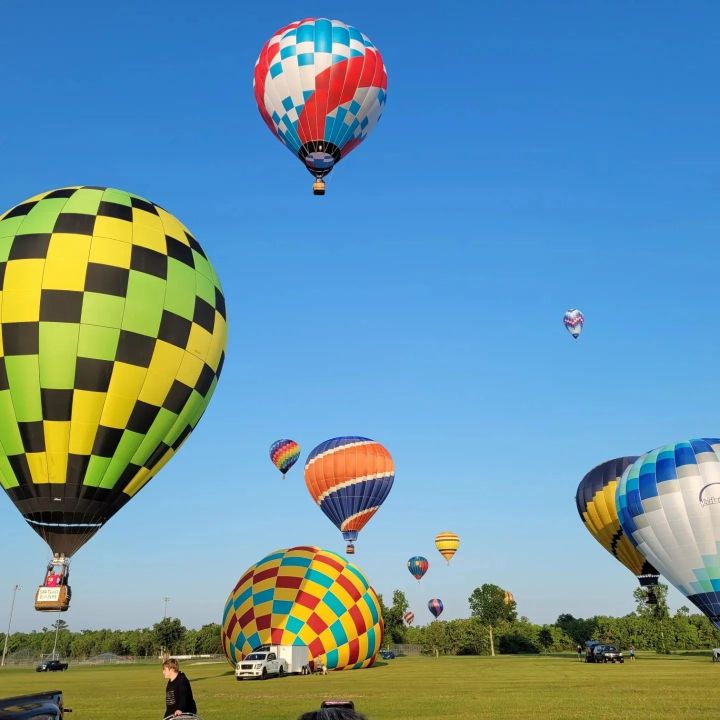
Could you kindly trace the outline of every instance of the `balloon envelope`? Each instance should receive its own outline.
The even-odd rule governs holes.
[[[428,603],[428,608],[432,615],[436,618],[442,613],[444,608],[441,599],[433,598]]]
[[[414,621],[414,613],[410,611],[409,611],[404,614],[403,618],[407,625],[410,626]]]
[[[350,548],[358,533],[378,510],[389,493],[394,481],[394,464],[388,451],[379,443],[364,437],[349,436],[330,439],[315,447],[308,457],[305,468],[305,481],[309,492],[324,513],[342,533]]]
[[[638,459],[635,455],[609,460],[599,465],[586,474],[579,484],[576,494],[576,504],[580,517],[588,531],[602,547],[638,577],[641,585],[651,585],[657,583],[659,573],[640,552],[632,540],[628,539],[623,530],[618,517],[615,498],[618,485],[625,469]]]
[[[456,552],[459,547],[460,539],[458,535],[451,532],[445,531],[436,535],[435,542],[436,547],[440,553],[446,560],[448,564]]]
[[[428,560],[421,556],[414,556],[408,560],[407,564],[409,572],[419,581],[427,571],[429,564]]]
[[[575,339],[577,339],[583,330],[584,322],[584,317],[581,311],[577,309],[570,309],[564,314],[563,321],[566,328]]]
[[[617,488],[616,501],[620,521],[624,531],[638,546],[642,554],[682,593],[720,629],[720,459],[715,451],[720,448],[719,439],[694,439],[660,447],[642,456],[625,470]]]
[[[56,554],[72,555],[157,473],[187,439],[209,403],[222,368],[226,339],[225,305],[220,283],[200,244],[176,218],[152,202],[121,190],[93,187],[67,187],[34,196],[0,216],[1,281],[0,322],[3,349],[0,366],[0,483],[23,516]]]
[[[298,443],[289,439],[276,440],[271,446],[269,452],[271,460],[284,476],[288,471],[296,462],[300,454],[300,447]]]
[[[293,22],[277,31],[264,45],[256,62],[254,74],[254,94],[259,111],[270,131],[317,177],[322,177],[364,140],[376,125],[386,104],[387,76],[381,55],[369,38],[355,28],[338,20],[308,18]]]

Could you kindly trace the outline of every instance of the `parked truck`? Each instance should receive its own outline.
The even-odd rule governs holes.
[[[266,679],[271,676],[281,677],[286,674],[298,674],[302,672],[304,666],[309,665],[309,652],[306,645],[263,645],[252,652],[236,664],[235,676],[238,681],[248,678]]]

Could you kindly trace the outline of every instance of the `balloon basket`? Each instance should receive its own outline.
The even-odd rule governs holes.
[[[313,184],[313,195],[325,195],[325,181],[321,178],[317,178]]]
[[[346,553],[350,555],[355,554],[355,550],[354,545],[350,544],[349,543],[346,547]]]
[[[71,588],[66,585],[58,587],[54,587],[40,586],[36,592],[35,601],[35,610],[42,612],[63,612],[68,610],[71,597]]]

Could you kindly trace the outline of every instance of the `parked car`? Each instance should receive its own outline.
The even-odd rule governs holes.
[[[36,668],[36,672],[63,671],[68,670],[68,663],[55,659],[42,661]]]
[[[624,658],[622,653],[615,646],[599,644],[593,647],[593,658],[592,662],[601,663],[615,663],[617,662],[624,663]]]
[[[64,714],[63,709],[63,695],[61,690],[33,694],[0,699],[0,720],[62,720]],[[68,708],[64,712],[71,712]]]
[[[380,654],[381,658],[386,660],[395,659],[396,655],[395,654],[392,650],[388,649],[383,649],[385,650],[381,650],[379,654]]]

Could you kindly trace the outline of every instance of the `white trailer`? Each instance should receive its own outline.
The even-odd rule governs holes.
[[[278,658],[285,660],[287,667],[286,672],[298,674],[301,673],[304,666],[309,663],[309,651],[307,645],[276,645],[271,647],[277,654]]]

